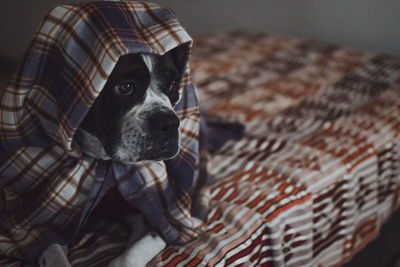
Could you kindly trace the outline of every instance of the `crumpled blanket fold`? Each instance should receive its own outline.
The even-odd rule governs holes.
[[[191,197],[198,179],[199,151],[198,139],[200,113],[187,62],[193,41],[170,10],[154,4],[125,1],[102,1],[87,3],[58,5],[49,12],[36,32],[13,77],[0,94],[0,255],[34,262],[42,251],[52,243],[69,244],[82,227],[93,209],[111,186],[117,187],[124,198],[141,211],[149,222],[169,244],[179,244],[189,241],[197,235],[199,225],[195,225],[191,213]],[[181,146],[179,155],[171,160],[143,164],[129,165],[93,159],[82,154],[74,138],[77,129],[97,97],[120,56],[135,53],[163,54],[174,49],[175,60],[181,70],[180,97],[174,108],[181,121]]]

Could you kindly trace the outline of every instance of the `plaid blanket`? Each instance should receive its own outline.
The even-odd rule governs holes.
[[[231,141],[215,153],[209,165],[213,181],[210,192],[210,207],[204,232],[185,246],[168,246],[149,266],[337,266],[348,260],[364,246],[377,236],[382,225],[400,205],[399,154],[400,112],[400,58],[287,37],[243,32],[233,32],[206,36],[196,39],[191,57],[192,77],[197,86],[202,109],[210,115],[239,121],[246,125],[245,137],[239,141]],[[101,266],[122,252],[129,233],[122,224],[97,221],[88,232],[82,233],[69,248],[68,258],[74,267]],[[0,262],[2,266],[20,266],[20,262],[6,258]]]
[[[193,224],[191,214],[191,197],[198,175],[198,154],[199,110],[187,63],[191,48],[191,39],[170,10],[157,5],[135,2],[116,2],[104,1],[70,5],[59,5],[50,11],[34,35],[29,47],[13,77],[0,95],[0,253],[3,258],[14,258],[26,261],[35,262],[39,254],[52,243],[70,244],[78,235],[93,208],[111,187],[117,187],[124,198],[142,212],[151,225],[160,232],[166,241],[171,244],[183,243],[197,236],[197,225]],[[74,135],[81,122],[99,94],[119,57],[127,54],[138,53],[163,54],[172,49],[176,49],[176,59],[181,65],[180,99],[174,108],[180,118],[182,135],[180,154],[172,160],[137,165],[127,165],[93,159],[81,154],[79,147],[74,140]]]
[[[213,181],[210,187],[210,206],[204,232],[186,246],[169,246],[151,262],[151,266],[338,266],[349,259],[379,234],[380,227],[400,205],[400,58],[293,38],[244,32],[232,32],[205,36],[195,39],[191,61],[192,77],[198,88],[198,94],[203,112],[228,120],[236,120],[246,125],[245,137],[239,141],[230,141],[215,153],[209,164],[210,177]],[[80,242],[70,246],[69,260],[77,267],[99,266],[121,253],[128,232],[120,225],[103,222],[80,238]]]

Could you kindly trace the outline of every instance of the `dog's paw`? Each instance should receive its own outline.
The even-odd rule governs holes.
[[[71,265],[68,260],[66,254],[66,248],[61,247],[59,244],[53,244],[43,251],[39,258],[39,266],[42,267],[71,267]]]
[[[121,256],[119,257],[118,257],[111,261],[107,266],[108,267],[127,267],[129,266],[127,262],[125,262],[125,261]],[[132,265],[130,266],[134,266],[136,265]]]
[[[128,223],[131,228],[131,234],[128,242],[128,246],[132,245],[144,237],[149,230],[144,217],[141,213],[135,213],[124,218],[126,223]]]
[[[140,267],[145,266],[149,262],[166,247],[166,243],[161,237],[156,234],[149,233],[137,242],[131,247],[126,250],[123,254],[112,261],[108,265],[108,267],[127,267],[131,266]]]

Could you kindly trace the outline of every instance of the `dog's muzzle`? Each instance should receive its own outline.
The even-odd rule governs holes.
[[[179,128],[180,122],[178,117],[173,111],[169,110],[161,110],[152,113],[148,116],[147,121],[148,126],[147,127],[149,135],[148,142],[146,142],[146,147],[145,158],[149,160],[153,160],[166,159],[171,158],[177,154],[179,150]]]

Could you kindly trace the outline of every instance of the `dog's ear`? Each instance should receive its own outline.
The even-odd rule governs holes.
[[[179,98],[179,86],[182,75],[182,72],[179,71],[177,64],[175,49],[161,56],[157,57],[157,65],[156,69],[160,79],[164,81],[162,88],[163,93],[167,95],[172,105],[176,104]]]
[[[167,61],[173,64],[177,71],[179,71],[179,66],[178,61],[176,57],[177,56],[176,49],[173,49],[164,54],[162,57],[164,61]]]
[[[98,98],[93,105],[81,123],[79,127],[91,133],[92,134],[99,134],[98,128],[99,129],[98,123],[98,119],[97,118],[99,117],[98,113],[102,110],[96,107],[100,106],[101,107],[102,98]]]
[[[164,58],[169,61],[173,63],[177,71],[181,74],[185,71],[184,70],[186,63],[187,49],[189,49],[185,46],[181,47],[177,47],[169,51],[162,56]]]

